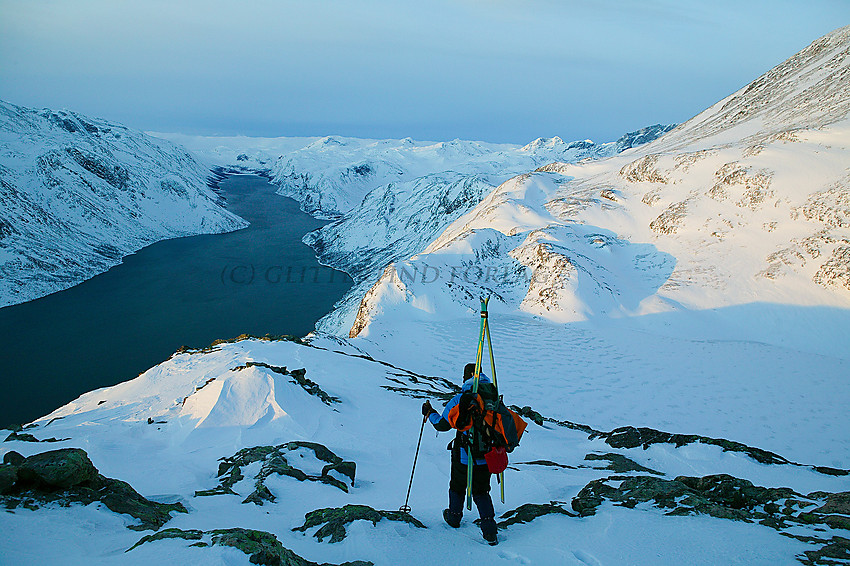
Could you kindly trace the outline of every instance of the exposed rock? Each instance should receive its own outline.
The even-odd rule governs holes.
[[[144,536],[131,547],[124,552],[128,552],[145,543],[168,539],[200,540],[204,537],[204,532],[199,530],[183,530],[175,528],[168,528],[153,534]]]
[[[353,461],[346,461],[321,444],[304,441],[295,441],[275,446],[260,446],[242,449],[233,456],[222,458],[217,475],[220,480],[219,486],[209,490],[196,491],[194,496],[208,496],[224,494],[236,494],[232,487],[244,478],[241,468],[255,462],[263,462],[260,470],[255,479],[255,490],[242,502],[263,505],[265,501],[275,502],[276,497],[265,485],[265,479],[272,474],[285,475],[301,481],[316,481],[337,487],[343,491],[348,492],[348,486],[342,481],[330,474],[336,472],[349,478],[353,487],[355,481],[356,465]],[[318,459],[326,463],[319,475],[309,474],[291,464],[285,455],[302,448],[311,450]]]
[[[3,464],[11,464],[17,466],[19,466],[26,458],[17,452],[11,451],[4,454],[3,459]]]
[[[665,515],[682,515],[705,514],[718,518],[758,523],[777,530],[784,535],[806,542],[823,546],[796,557],[804,564],[844,564],[850,557],[850,539],[838,536],[827,539],[821,538],[825,527],[850,531],[850,492],[834,493],[817,492],[804,496],[786,488],[768,488],[755,486],[749,481],[723,474],[700,477],[679,476],[672,481],[649,476],[615,476],[590,482],[572,501],[572,507],[581,517],[592,516],[605,499],[631,509],[642,503],[649,503],[666,511]]]
[[[593,481],[583,488],[572,502],[572,508],[582,516],[594,515],[597,507],[606,499],[631,509],[640,503],[652,502],[658,507],[668,510],[667,515],[707,514],[719,518],[748,521],[770,519],[783,526],[786,520],[796,520],[795,514],[815,504],[789,488],[767,488],[755,486],[749,481],[723,474],[698,478],[682,476],[669,480],[648,476],[617,476]],[[619,486],[615,487],[608,484],[620,481]],[[784,504],[781,509],[777,502]]]
[[[73,448],[66,448],[46,452],[27,457],[20,465],[18,472],[21,481],[43,484],[50,488],[68,488],[94,479],[99,473],[83,449]]]
[[[284,547],[273,534],[267,532],[240,528],[229,529],[212,531],[212,544],[233,547],[250,556],[250,562],[254,564],[270,565],[301,566],[310,563]]]
[[[803,215],[807,220],[818,221],[830,227],[850,227],[850,174],[837,184],[824,190],[812,194],[800,209]]]
[[[574,470],[580,468],[577,466],[573,466],[562,464],[555,462],[547,460],[533,460],[535,461],[521,462],[517,462],[516,465],[536,465],[550,467],[554,467],[564,469],[570,469]]]
[[[657,165],[659,156],[655,154],[650,154],[635,161],[621,168],[619,174],[628,181],[633,182],[649,182],[666,184],[670,180],[658,170]]]
[[[18,470],[17,466],[10,464],[5,464],[0,465],[0,495],[5,495],[11,493],[15,484],[18,479]]]
[[[804,552],[805,558],[797,557],[804,565],[825,565],[846,564],[850,559],[850,539],[837,536],[831,539],[828,543],[818,550],[808,551]]]
[[[504,520],[497,523],[499,528],[503,529],[513,524],[522,523],[527,523],[539,517],[552,514],[559,514],[566,515],[570,517],[576,517],[576,515],[566,510],[563,506],[564,502],[552,501],[547,504],[525,504],[500,516]]]
[[[54,437],[46,439],[40,440],[31,434],[29,433],[16,432],[12,432],[3,442],[13,441],[34,442],[59,442],[69,440],[69,438],[64,438],[58,439]]]
[[[82,449],[68,448],[34,455],[24,459],[19,466],[5,464],[2,468],[6,476],[11,476],[10,468],[15,469],[17,477],[12,486],[0,491],[3,495],[0,499],[9,510],[19,506],[29,509],[37,509],[39,504],[55,502],[65,505],[76,503],[86,505],[99,501],[113,512],[127,514],[137,519],[139,523],[127,527],[136,530],[156,530],[170,520],[170,512],[187,512],[183,504],[164,504],[151,501],[138,494],[130,485],[123,481],[104,477],[99,473]]]
[[[850,246],[838,246],[833,251],[832,255],[818,270],[812,279],[817,283],[826,286],[831,285],[842,286],[850,291]]]
[[[40,442],[37,438],[31,434],[27,433],[12,432],[11,434],[7,436],[4,442],[16,441],[31,442]]]
[[[699,443],[717,446],[727,451],[743,453],[762,464],[781,464],[807,467],[819,473],[835,476],[843,476],[850,475],[850,470],[820,466],[808,466],[791,461],[775,453],[731,440],[694,435],[669,433],[646,427],[634,427],[630,426],[620,427],[608,432],[599,431],[587,425],[564,420],[559,420],[541,415],[529,407],[520,408],[511,405],[512,410],[537,422],[533,415],[539,415],[543,422],[549,422],[567,428],[588,433],[590,441],[601,437],[610,447],[627,449],[641,447],[647,449],[650,445],[659,443],[674,444],[677,448],[694,443]]]
[[[423,524],[409,514],[401,511],[380,511],[364,505],[346,505],[341,508],[324,508],[313,511],[305,515],[305,525],[291,529],[295,531],[306,532],[307,529],[324,524],[314,535],[321,543],[326,537],[330,537],[330,543],[341,542],[346,536],[346,525],[356,520],[369,520],[375,525],[383,519],[408,523],[420,528],[427,528]]]
[[[649,228],[655,232],[661,234],[672,234],[677,231],[687,212],[687,201],[681,201],[670,205],[656,218],[650,222]]]
[[[585,461],[607,461],[610,463],[604,469],[613,471],[617,473],[624,473],[633,471],[653,474],[658,475],[664,475],[663,473],[650,469],[640,465],[626,457],[619,454],[611,453],[605,454],[589,454],[585,456]]]
[[[268,369],[275,373],[286,376],[291,377],[291,382],[300,386],[311,395],[318,397],[324,403],[330,406],[334,403],[340,403],[339,398],[330,395],[323,391],[320,386],[306,377],[306,369],[296,369],[288,372],[286,367],[275,366],[262,362],[257,362],[249,361],[244,365],[235,367],[230,371],[240,371],[252,367],[260,367]]]
[[[300,338],[293,335],[276,335],[268,334],[260,336],[244,333],[234,338],[226,339],[216,339],[209,346],[202,348],[190,348],[186,346],[180,346],[173,355],[187,353],[191,354],[202,353],[208,353],[216,350],[219,345],[239,342],[245,340],[258,340],[274,342],[275,341],[284,341],[293,342],[303,345],[308,345]]]
[[[305,559],[282,545],[274,535],[268,532],[241,528],[233,528],[208,531],[171,529],[166,529],[158,533],[144,537],[125,552],[128,552],[143,544],[166,539],[183,539],[189,541],[199,541],[189,545],[194,547],[223,546],[229,546],[235,548],[248,555],[251,564],[275,566],[337,566],[331,564],[319,564]],[[338,566],[373,566],[373,562],[359,561],[346,562]],[[209,536],[209,543],[201,542]]]
[[[386,379],[399,385],[395,386],[382,385],[381,388],[410,397],[422,399],[436,398],[445,402],[449,400],[461,391],[461,387],[446,378],[419,374],[402,369],[369,357],[359,356],[388,366],[398,371],[387,372]]]
[[[645,449],[655,443],[669,443],[679,447],[693,443],[701,443],[719,446],[725,451],[742,452],[759,462],[765,464],[793,464],[790,461],[774,453],[757,448],[750,447],[741,443],[724,439],[719,439],[694,435],[689,435],[668,433],[645,427],[639,428],[629,426],[618,428],[610,432],[597,435],[604,437],[606,443],[615,448],[635,448],[641,446]]]
[[[736,162],[731,162],[725,164],[715,172],[715,183],[709,190],[707,194],[712,198],[719,201],[725,200],[731,197],[731,192],[734,188],[741,196],[735,204],[740,207],[756,210],[767,197],[772,196],[773,192],[769,189],[773,173],[767,169],[751,173],[751,168]]]
[[[669,124],[665,125],[659,124],[642,128],[636,131],[627,133],[619,138],[616,143],[619,152],[653,141],[669,131],[673,130],[678,124]]]
[[[520,415],[529,419],[540,426],[543,426],[544,421],[544,417],[539,413],[535,411],[529,406],[520,407],[513,405],[509,407]]]

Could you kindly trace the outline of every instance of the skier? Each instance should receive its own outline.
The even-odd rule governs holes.
[[[444,520],[453,528],[458,528],[462,519],[464,498],[467,490],[468,457],[466,447],[467,432],[458,431],[455,438],[449,445],[451,452],[451,470],[449,488],[449,507],[443,511]],[[472,475],[472,495],[480,517],[480,525],[483,538],[491,545],[498,544],[494,507],[490,494],[490,473],[485,458],[475,458]],[[451,429],[450,421],[455,422],[457,414],[462,408],[459,403],[463,392],[472,390],[476,364],[470,363],[465,366],[462,392],[453,397],[446,405],[442,414],[433,409],[429,401],[425,401],[422,406],[422,413],[438,432],[443,432]],[[491,382],[482,372],[479,376],[479,384]]]

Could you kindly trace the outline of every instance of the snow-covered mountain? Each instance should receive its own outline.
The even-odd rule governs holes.
[[[9,511],[0,515],[0,562],[67,564],[452,564],[456,563],[601,565],[846,564],[850,561],[850,441],[846,424],[850,382],[850,302],[841,247],[847,245],[848,81],[850,27],[835,31],[738,93],[653,142],[598,161],[536,165],[484,192],[493,172],[438,171],[380,183],[314,241],[322,255],[337,240],[394,252],[425,245],[412,256],[389,265],[363,298],[350,338],[318,332],[307,340],[240,338],[181,352],[127,383],[87,393],[0,442],[0,497]],[[505,503],[493,481],[500,545],[485,546],[469,511],[457,531],[442,522],[450,466],[445,436],[420,435],[422,399],[447,400],[458,390],[461,367],[475,356],[479,330],[478,297],[492,296],[490,313],[500,394],[531,422],[505,476]],[[343,163],[360,163],[355,153],[333,164],[331,151],[316,202],[344,204]],[[381,268],[365,254],[325,256],[368,273]],[[404,501],[416,453],[409,515],[395,511]]]
[[[119,264],[122,257],[156,241],[177,236],[231,231],[247,224],[223,208],[218,196],[207,186],[208,171],[183,148],[114,123],[88,118],[69,111],[33,110],[0,101],[0,306],[20,303],[69,287]]]
[[[280,193],[300,201],[307,212],[330,217],[338,217],[361,205],[365,196],[375,188],[412,181],[433,173],[459,172],[469,176],[477,175],[487,179],[506,178],[554,160],[573,162],[581,159],[605,157],[654,139],[673,127],[657,125],[624,135],[619,141],[600,144],[585,140],[567,143],[557,137],[538,139],[522,147],[512,145],[460,140],[445,142],[416,142],[408,138],[400,140],[362,140],[335,136],[322,138],[301,149],[280,157],[272,168],[273,181],[281,187]]]
[[[303,210],[321,218],[335,219],[334,223],[305,237],[304,241],[316,250],[320,261],[350,275],[356,283],[333,311],[316,326],[321,331],[344,335],[353,324],[361,298],[380,276],[387,265],[419,253],[453,221],[472,208],[504,181],[553,161],[572,162],[605,158],[653,140],[672,129],[675,125],[653,125],[624,135],[616,141],[598,144],[590,140],[565,142],[559,137],[539,138],[523,146],[460,140],[445,142],[415,141],[409,138],[398,140],[373,140],[332,136],[321,138],[289,138],[195,137],[176,134],[155,134],[185,145],[211,167],[219,167],[232,171],[263,171],[279,189],[277,193],[300,201]]]
[[[696,310],[735,306],[759,301],[792,305],[850,306],[850,73],[850,28],[842,28],[818,41],[736,93],[653,142],[602,161],[575,164],[553,163],[508,180],[445,230],[423,252],[391,267],[365,297],[351,336],[367,331],[371,322],[392,311],[404,319],[423,313],[463,312],[480,294],[494,293],[503,309],[525,312],[562,322],[605,316],[630,316],[687,309]],[[430,268],[441,276],[434,281],[408,276]],[[453,270],[469,277],[452,277]]]
[[[391,141],[361,145],[347,141],[354,149],[325,149],[324,139],[302,150],[318,162],[321,150],[329,153],[325,162],[334,164],[314,175],[304,174],[301,189],[290,184],[291,176],[275,175],[275,181],[282,184],[282,192],[308,203],[321,203],[322,196],[313,198],[314,193],[331,195],[334,203],[342,199],[334,195],[345,195],[347,210],[336,222],[306,236],[304,241],[316,250],[320,261],[348,273],[355,281],[355,285],[340,302],[337,309],[317,325],[319,331],[337,333],[351,327],[361,298],[389,264],[419,253],[453,221],[474,207],[497,186],[508,179],[556,159],[569,162],[604,158],[660,136],[674,127],[657,125],[624,135],[616,142],[597,144],[589,140],[566,143],[559,138],[540,138],[524,146],[501,146],[456,140],[446,143],[417,145],[409,140]],[[369,171],[360,179],[344,171]],[[278,161],[291,168],[295,158],[289,157]],[[375,187],[360,198],[362,188]],[[360,203],[352,207],[350,203],[358,198]]]

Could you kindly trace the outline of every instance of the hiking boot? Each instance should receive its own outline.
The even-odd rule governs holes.
[[[461,521],[462,517],[462,513],[456,513],[446,508],[443,512],[443,517],[446,523],[450,526],[454,528],[459,528]]]
[[[490,517],[479,520],[483,538],[491,545],[498,545],[497,528],[496,522],[493,517]]]

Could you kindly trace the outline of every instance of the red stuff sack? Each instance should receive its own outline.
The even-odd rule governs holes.
[[[490,473],[494,474],[498,474],[502,472],[507,468],[508,462],[508,458],[506,449],[503,445],[498,447],[494,447],[484,455]]]

